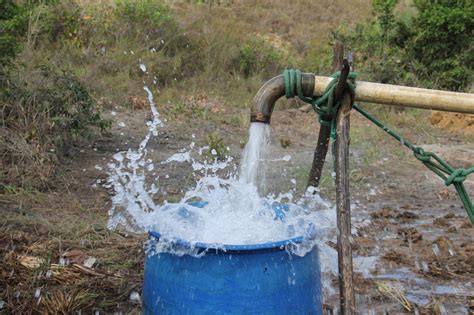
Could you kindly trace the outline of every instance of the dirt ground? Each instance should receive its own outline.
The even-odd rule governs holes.
[[[143,246],[146,236],[129,234],[122,231],[110,231],[106,228],[112,193],[102,186],[107,176],[107,164],[115,152],[137,146],[146,132],[146,122],[150,114],[146,109],[136,109],[110,116],[114,121],[111,131],[95,139],[93,146],[79,145],[71,150],[64,173],[52,190],[43,192],[16,190],[0,196],[0,314],[57,313],[73,313],[81,309],[83,313],[139,313],[144,254]],[[474,229],[453,188],[444,186],[443,182],[431,173],[404,148],[354,113],[352,121],[351,146],[351,174],[352,211],[355,281],[359,309],[362,314],[470,314],[474,313]],[[283,178],[269,189],[288,190],[292,178],[296,179],[298,191],[303,191],[317,137],[318,126],[314,114],[294,109],[276,112],[272,119],[274,156],[292,155],[291,161],[275,163],[271,177],[281,176],[281,168],[287,169]],[[158,136],[149,142],[149,148],[153,148],[152,159],[163,160],[195,141],[199,145],[204,145],[206,135],[216,131],[230,148],[230,153],[239,160],[242,142],[247,138],[246,125],[238,126],[212,118],[207,120],[170,116]],[[414,117],[427,123],[415,128],[413,122],[397,123],[406,136],[426,149],[438,153],[456,166],[467,167],[474,163],[474,140],[464,135],[430,127],[428,114]],[[170,179],[162,183],[168,199],[177,198],[195,182],[189,166],[177,167],[166,164],[157,169],[160,174],[174,172]],[[324,198],[334,201],[334,188],[331,177],[332,165],[329,155],[321,183],[321,193]],[[220,108],[217,102],[203,102],[200,106],[213,106],[215,116],[242,115],[241,110]],[[467,191],[474,192],[474,176],[466,181]],[[336,305],[337,297],[323,301],[330,305]],[[159,105],[159,110],[166,116],[167,107]],[[393,112],[402,120],[405,114]]]

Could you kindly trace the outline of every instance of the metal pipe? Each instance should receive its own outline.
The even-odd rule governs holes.
[[[254,98],[251,113],[251,122],[270,123],[271,117],[276,101],[281,97],[285,95],[285,87],[283,75],[278,75],[265,83],[259,90]],[[313,96],[315,84],[315,76],[311,73],[301,73],[301,83],[303,95],[309,97]]]
[[[444,91],[426,89],[358,81],[354,100],[389,105],[393,105],[426,109],[435,110],[474,114],[474,94]],[[282,75],[278,75],[265,83],[260,89],[254,98],[251,113],[251,122],[255,122],[270,123],[271,117],[276,101],[285,94],[284,80]],[[309,97],[316,95],[322,95],[328,84],[332,81],[332,77],[316,76],[310,73],[303,73],[301,85],[304,96]]]

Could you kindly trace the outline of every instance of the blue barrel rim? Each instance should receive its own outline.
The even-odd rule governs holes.
[[[197,242],[193,244],[190,242],[179,238],[171,240],[176,246],[189,249],[192,248],[196,249],[201,252],[210,250],[210,249],[218,251],[245,252],[276,250],[283,250],[286,246],[291,245],[300,244],[306,241],[312,240],[316,238],[316,233],[314,225],[310,224],[307,232],[306,237],[298,236],[280,241],[251,244],[221,244]],[[275,212],[276,218],[279,220],[283,220],[285,216],[285,211],[288,211],[288,205],[274,202],[271,206]],[[195,201],[193,202],[187,202],[187,205],[198,208],[203,208],[209,203],[206,201]],[[149,230],[148,234],[153,237],[159,239],[163,236],[157,231]]]
[[[180,239],[173,239],[174,244],[179,247],[190,248],[192,247],[198,250],[214,250],[228,252],[243,252],[260,251],[282,249],[289,245],[301,244],[305,241],[313,239],[314,238],[306,238],[302,236],[299,236],[279,241],[251,244],[220,244],[197,242],[193,245],[188,241]],[[151,236],[159,239],[163,236],[159,232],[150,230],[148,233]]]

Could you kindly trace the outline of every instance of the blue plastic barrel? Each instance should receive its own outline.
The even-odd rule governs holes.
[[[302,236],[282,241],[248,245],[225,245],[217,249],[211,249],[213,244],[195,243],[195,250],[207,252],[201,257],[186,255],[180,256],[168,253],[161,253],[147,256],[145,262],[143,294],[143,304],[144,314],[286,314],[322,314],[320,267],[318,251],[316,246],[303,257],[293,254],[286,250],[286,246],[290,246],[306,241]],[[288,208],[276,203],[271,205],[275,213],[277,219],[283,219]],[[190,244],[183,240],[178,240],[172,243],[176,252],[189,249]],[[150,252],[161,236],[157,231],[150,231]],[[202,208],[208,203],[198,204],[194,203],[190,205]],[[314,236],[315,231],[308,231]]]

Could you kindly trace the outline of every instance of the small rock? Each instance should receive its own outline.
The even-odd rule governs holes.
[[[445,232],[449,233],[453,233],[457,232],[457,228],[455,226],[451,226],[445,230],[447,231]]]
[[[419,216],[412,212],[406,211],[403,212],[397,216],[397,218],[412,219],[418,219],[419,217]]]
[[[375,219],[383,218],[387,219],[388,218],[393,218],[394,216],[394,212],[392,209],[388,208],[383,208],[381,211],[373,213],[370,214],[371,217]]]
[[[444,218],[447,219],[451,219],[455,217],[455,214],[453,213],[449,213],[445,215]]]
[[[433,220],[433,225],[437,227],[446,227],[450,226],[449,221],[447,219],[443,218],[435,218],[437,219]]]
[[[291,140],[289,139],[281,138],[280,141],[281,147],[284,148],[288,148],[291,144]]]
[[[41,295],[41,288],[36,288],[34,296],[37,300]]]
[[[465,229],[472,228],[474,227],[474,225],[469,221],[471,220],[467,219],[465,220],[464,220],[461,226],[461,228],[467,228]]]
[[[404,254],[403,253],[391,250],[387,252],[382,256],[382,259],[398,264],[403,265],[409,264],[409,258]]]

